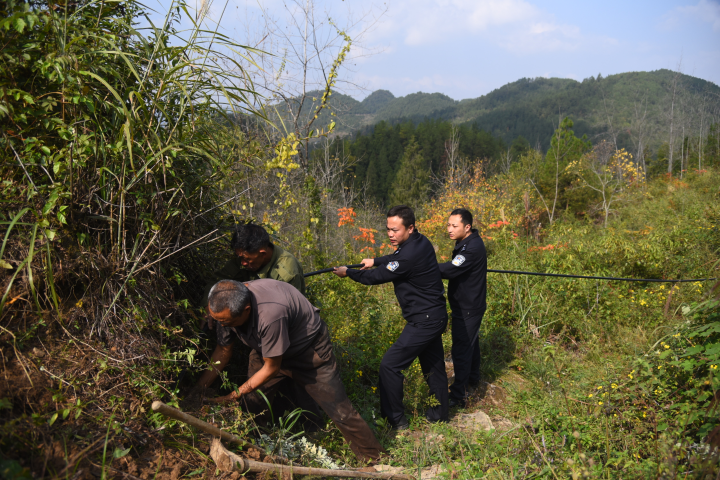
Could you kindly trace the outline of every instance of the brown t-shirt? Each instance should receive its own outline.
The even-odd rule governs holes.
[[[249,347],[255,350],[265,358],[276,357],[281,355],[285,358],[290,358],[302,352],[312,344],[322,325],[318,309],[311,304],[295,287],[287,283],[271,279],[260,279],[245,283],[251,293],[251,314],[247,322],[239,327],[224,327],[217,323],[217,345],[225,346],[234,343],[236,337]]]

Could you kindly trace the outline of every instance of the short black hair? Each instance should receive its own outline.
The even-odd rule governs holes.
[[[413,210],[409,207],[405,205],[398,205],[391,208],[390,209],[387,214],[387,218],[396,216],[402,218],[402,224],[407,228],[412,225],[415,225],[415,216]]]
[[[451,212],[450,216],[460,215],[463,225],[470,225],[472,228],[473,221],[473,217],[470,211],[466,209],[462,208],[457,208]]]
[[[250,291],[243,283],[232,280],[221,280],[214,285],[211,289],[208,296],[208,306],[211,311],[218,313],[228,309],[233,317],[239,316],[250,300]]]
[[[262,226],[251,223],[237,224],[231,239],[231,247],[233,250],[240,249],[249,253],[254,253],[264,247],[272,246],[268,232]]]

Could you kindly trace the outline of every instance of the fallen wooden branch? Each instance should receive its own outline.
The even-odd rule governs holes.
[[[211,443],[210,456],[215,462],[219,470],[226,472],[236,471],[244,474],[248,472],[274,472],[284,478],[295,475],[325,477],[366,478],[393,480],[415,480],[414,476],[403,474],[397,474],[385,472],[369,472],[354,470],[329,469],[281,465],[258,462],[244,458],[224,448],[220,439],[216,437]]]
[[[222,430],[210,424],[199,419],[167,405],[160,401],[156,400],[152,405],[153,410],[167,417],[183,422],[215,437],[219,437],[229,442],[237,443],[242,448],[251,448],[256,449],[260,453],[262,457],[269,457],[274,461],[286,464],[292,464],[290,460],[284,457],[275,455],[270,455],[263,449],[256,445],[252,444],[237,436]]]

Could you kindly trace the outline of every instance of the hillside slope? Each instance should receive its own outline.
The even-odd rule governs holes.
[[[402,97],[394,97],[388,90],[377,90],[361,102],[342,94],[332,94],[330,105],[336,114],[337,134],[344,135],[384,120],[393,123],[403,119],[418,121],[428,118],[448,120],[462,124],[472,124],[503,139],[508,144],[521,135],[532,144],[546,149],[559,117],[570,116],[575,120],[575,130],[578,135],[586,134],[592,139],[598,139],[609,130],[609,123],[618,134],[618,146],[631,147],[632,141],[628,132],[637,120],[636,112],[646,112],[646,128],[650,147],[656,149],[664,139],[675,73],[668,69],[649,72],[631,72],[596,78],[591,77],[580,82],[571,79],[549,78],[524,78],[506,85],[478,98],[456,101],[443,94],[419,92]],[[708,81],[681,74],[678,83],[676,102],[677,114],[689,119],[704,99],[707,111],[720,111],[720,87]],[[319,117],[320,125],[327,125],[332,118],[327,110]],[[309,103],[302,111],[309,116]]]

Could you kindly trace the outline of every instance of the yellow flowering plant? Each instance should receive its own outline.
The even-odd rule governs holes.
[[[637,361],[636,370],[629,375],[631,390],[635,392],[633,404],[647,406],[655,412],[658,432],[672,427],[683,430],[686,435],[694,436],[697,441],[702,441],[720,422],[715,398],[720,386],[720,311],[718,299],[711,299],[684,309],[688,319],[655,345],[653,349]]]

